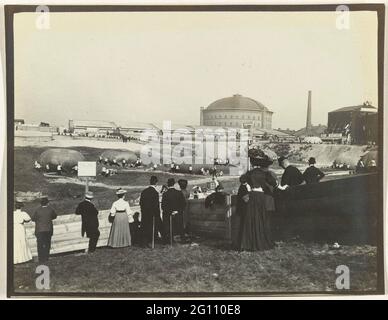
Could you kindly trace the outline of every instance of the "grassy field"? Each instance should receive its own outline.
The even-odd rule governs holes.
[[[99,248],[94,255],[84,256],[70,254],[52,257],[48,263],[51,274],[51,288],[48,292],[145,292],[275,292],[319,291],[336,292],[335,281],[337,276],[334,271],[338,265],[347,265],[350,270],[350,289],[357,292],[375,290],[377,281],[376,258],[376,248],[369,246],[344,246],[339,250],[329,250],[327,245],[296,242],[280,243],[277,248],[269,251],[252,253],[232,251],[225,242],[201,239],[194,239],[200,246],[181,245],[177,244],[172,248],[160,245],[154,250],[135,247],[120,249]],[[59,214],[72,213],[83,196],[84,186],[64,180],[60,183],[54,178],[48,178],[33,169],[33,163],[46,148],[32,147],[15,147],[14,188],[17,192],[43,193],[48,194],[52,205]],[[136,199],[144,186],[148,185],[149,178],[154,172],[123,172],[109,178],[97,177],[95,181],[104,186],[93,186],[89,189],[95,192],[95,204],[100,210],[109,208],[116,198],[113,186],[120,185],[131,189],[128,195],[129,200]],[[38,263],[30,262],[25,264],[16,265],[14,269],[14,287],[17,292],[37,292],[35,288],[35,270]],[[101,153],[101,149],[82,147],[74,147],[78,151],[82,152],[87,160],[96,160]],[[227,191],[235,190],[238,185],[238,178],[233,178],[222,182]],[[39,205],[39,199],[26,203],[25,210],[30,213]],[[165,171],[157,174],[161,184],[166,182],[171,175]],[[199,181],[200,176],[175,175],[178,178]]]
[[[231,251],[224,242],[197,239],[199,246],[182,245],[168,246],[157,246],[155,250],[133,247],[118,249],[99,248],[93,255],[82,256],[71,254],[63,256],[52,257],[47,264],[50,269],[50,289],[46,292],[86,292],[90,293],[107,292],[125,293],[174,292],[314,292],[323,291],[341,293],[347,293],[336,289],[335,282],[337,276],[335,272],[337,265],[347,265],[350,270],[350,290],[354,292],[375,290],[377,281],[376,270],[376,248],[368,246],[345,246],[338,250],[329,250],[327,246],[315,244],[305,244],[297,242],[279,243],[277,248],[269,251],[252,253]],[[37,263],[32,262],[14,266],[14,285],[16,292],[41,292],[35,288],[35,270]]]
[[[14,156],[14,189],[18,195],[28,193],[38,193],[47,194],[51,200],[51,205],[61,214],[72,213],[83,196],[84,192],[84,186],[70,180],[45,177],[42,173],[33,169],[34,160],[38,160],[41,153],[48,149],[48,147],[15,147]],[[203,176],[179,174],[172,174],[168,172],[152,172],[120,170],[118,175],[107,177],[97,176],[94,182],[99,186],[91,186],[89,189],[95,193],[95,202],[99,210],[108,209],[116,198],[114,191],[114,186],[120,186],[124,188],[131,188],[127,195],[127,200],[134,200],[138,198],[142,189],[147,186],[151,175],[156,175],[159,180],[159,184],[165,184],[168,178],[173,177],[177,179],[183,178],[193,182],[198,180],[198,185],[203,186],[207,185],[199,180],[203,181]],[[80,151],[85,156],[86,160],[92,161],[96,160],[103,151],[102,149],[86,147],[73,147],[72,149]],[[237,178],[232,178],[221,182],[227,192],[237,191],[239,182]],[[25,210],[30,213],[36,209],[39,205],[39,199],[25,203]],[[275,162],[274,168],[278,168]],[[324,179],[329,180],[331,176]],[[77,178],[73,174],[72,178]],[[101,165],[98,166],[99,172]]]
[[[57,210],[59,214],[72,213],[83,196],[85,187],[75,183],[55,183],[56,179],[45,177],[42,172],[34,170],[33,165],[34,161],[39,159],[40,154],[49,148],[46,147],[15,147],[14,156],[14,191],[21,193],[35,193],[40,192],[48,195],[51,200],[51,205]],[[179,174],[173,175],[167,172],[156,172],[120,171],[119,174],[109,177],[96,176],[95,182],[111,186],[133,187],[127,194],[127,200],[133,200],[138,198],[142,189],[149,184],[150,175],[156,175],[159,180],[159,184],[165,184],[168,178],[173,176],[177,179],[183,178],[189,180],[196,180],[203,177],[198,176]],[[110,188],[91,186],[89,189],[95,193],[95,202],[99,210],[108,209],[116,198],[114,191]],[[96,160],[103,150],[95,148],[81,147],[75,147],[71,149],[80,151],[88,161]],[[30,214],[39,204],[39,200],[37,200],[25,203],[25,210]]]

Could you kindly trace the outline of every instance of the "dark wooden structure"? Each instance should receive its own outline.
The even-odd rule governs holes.
[[[272,227],[273,237],[277,240],[287,240],[297,238],[306,241],[329,243],[337,242],[343,244],[376,244],[376,239],[379,204],[378,189],[378,177],[376,172],[371,174],[353,175],[339,179],[321,182],[317,184],[301,185],[276,194],[276,202],[277,210],[272,219]],[[189,218],[191,230],[195,233],[235,242],[240,219],[235,213],[235,196],[231,196],[229,201],[230,205],[211,209],[205,209],[203,200],[189,200]]]

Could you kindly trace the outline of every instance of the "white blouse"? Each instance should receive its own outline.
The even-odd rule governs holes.
[[[23,223],[31,221],[31,219],[29,215],[25,212],[20,210],[21,209],[17,209],[14,213],[14,224],[23,224]]]
[[[119,199],[113,203],[111,208],[110,213],[113,216],[115,216],[116,212],[123,212],[125,211],[128,217],[128,222],[130,223],[134,222],[134,221],[133,217],[134,213],[131,209],[128,202],[121,198]]]

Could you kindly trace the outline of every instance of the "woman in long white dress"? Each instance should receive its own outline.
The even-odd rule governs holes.
[[[16,202],[15,206],[14,217],[14,264],[23,263],[32,260],[32,254],[27,242],[25,229],[24,224],[32,220],[30,216],[25,212],[21,210],[24,204],[20,202]]]
[[[112,224],[108,241],[108,246],[114,248],[120,248],[124,247],[131,246],[131,239],[130,228],[129,224],[134,222],[133,216],[134,212],[131,210],[128,202],[124,200],[125,198],[126,191],[121,188],[117,190],[116,195],[118,196],[118,200],[114,202],[110,211],[110,215]]]

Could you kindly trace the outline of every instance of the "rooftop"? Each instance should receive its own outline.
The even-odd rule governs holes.
[[[251,98],[243,96],[239,94],[236,94],[231,97],[228,97],[217,100],[209,105],[205,110],[238,110],[269,111],[267,107],[266,107],[261,103]]]

